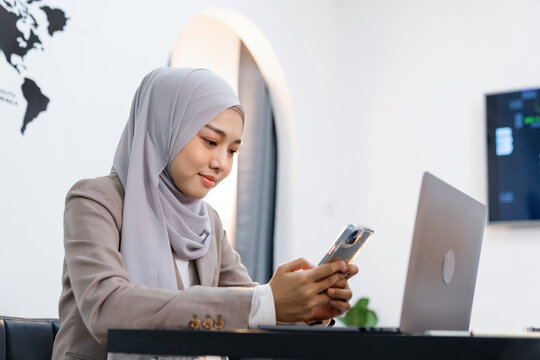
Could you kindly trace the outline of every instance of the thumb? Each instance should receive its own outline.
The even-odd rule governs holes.
[[[287,263],[282,264],[281,266],[283,271],[288,272],[294,272],[298,270],[305,270],[312,269],[314,266],[308,262],[308,261],[303,258],[299,258],[294,260]]]

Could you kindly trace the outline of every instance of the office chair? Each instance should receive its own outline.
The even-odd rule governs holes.
[[[60,324],[58,319],[30,319],[0,316],[0,360],[20,360],[33,359],[37,360],[44,359],[50,360],[52,355],[52,351],[54,339],[59,329]]]

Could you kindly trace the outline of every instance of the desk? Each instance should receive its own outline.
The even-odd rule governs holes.
[[[227,355],[234,358],[245,357],[303,359],[349,359],[353,358],[370,359],[462,359],[540,359],[540,339],[536,338],[454,337],[370,334],[319,331],[315,332],[276,332],[257,330],[224,331],[152,330],[110,330],[108,334],[108,352],[117,353],[175,355]]]

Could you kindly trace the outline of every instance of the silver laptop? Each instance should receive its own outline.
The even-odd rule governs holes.
[[[417,213],[399,328],[340,328],[310,327],[291,325],[259,326],[265,330],[297,331],[357,331],[371,333],[423,333],[430,330],[469,330],[469,325],[482,240],[486,221],[486,206],[475,200],[429,173],[424,172]]]
[[[469,326],[482,241],[486,220],[486,206],[475,200],[429,173],[425,172],[423,178],[417,213],[400,321],[400,332],[417,333],[429,330],[468,330]]]

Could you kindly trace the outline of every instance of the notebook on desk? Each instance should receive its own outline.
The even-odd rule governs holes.
[[[469,326],[481,246],[486,219],[486,206],[427,172],[423,176],[418,206],[408,269],[399,328],[322,328],[288,325],[265,326],[260,328],[267,330],[288,331],[349,331],[382,334],[383,333],[423,333],[429,330],[452,330],[467,331]]]

